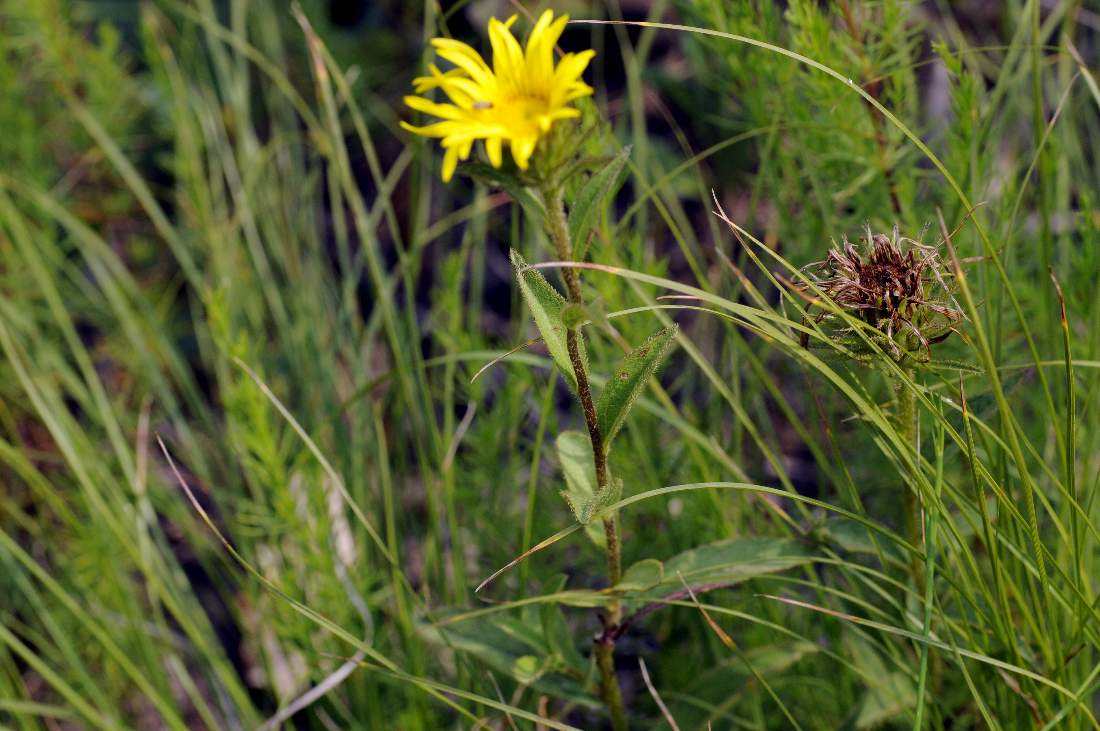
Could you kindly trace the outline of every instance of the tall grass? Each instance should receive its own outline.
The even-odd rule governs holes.
[[[0,470],[0,724],[21,727],[236,728],[599,728],[608,722],[598,699],[591,641],[607,598],[602,556],[557,493],[564,484],[554,436],[583,426],[569,391],[539,344],[509,353],[536,335],[507,261],[512,246],[534,263],[557,259],[543,231],[507,193],[463,177],[443,188],[434,151],[399,130],[400,102],[429,37],[454,31],[470,40],[492,4],[373,5],[360,31],[376,46],[329,25],[321,2],[283,8],[239,1],[151,2],[95,25],[114,5],[10,0],[0,10],[4,54],[0,62]],[[601,298],[613,330],[589,328],[588,351],[598,389],[627,349],[661,325],[679,323],[678,348],[636,407],[610,458],[626,489],[618,507],[627,609],[616,662],[632,728],[1097,728],[1100,724],[1100,503],[1100,297],[1097,16],[1085,3],[1007,3],[988,28],[949,4],[677,1],[651,4],[644,19],[624,4],[573,4],[573,17],[649,24],[576,24],[562,44],[598,48],[597,101],[629,155],[623,186],[601,204],[584,271],[587,294]],[[966,320],[957,336],[933,347],[933,368],[898,368],[866,331],[861,359],[813,323],[802,268],[866,226],[942,243]],[[723,546],[723,588],[709,592],[675,577],[695,548]],[[917,496],[916,532],[904,526],[905,495]],[[915,429],[897,417],[911,403]]]

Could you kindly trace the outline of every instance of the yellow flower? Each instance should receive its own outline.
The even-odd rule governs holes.
[[[555,121],[579,116],[580,111],[567,105],[573,100],[593,93],[593,89],[581,80],[581,76],[595,52],[591,50],[563,55],[555,67],[554,48],[568,21],[568,16],[553,17],[553,11],[543,12],[530,34],[524,50],[509,30],[516,20],[516,15],[502,23],[495,18],[490,20],[488,30],[493,53],[493,68],[468,44],[450,38],[436,38],[431,41],[438,56],[454,64],[456,68],[443,72],[433,63],[429,68],[431,75],[414,79],[414,90],[418,95],[439,87],[451,103],[437,103],[420,96],[406,96],[404,102],[413,109],[437,117],[440,121],[421,127],[402,122],[403,128],[418,135],[440,138],[445,151],[442,172],[443,181],[450,181],[458,161],[468,159],[475,141],[482,140],[490,163],[499,168],[502,163],[502,145],[507,141],[517,166],[525,171],[541,136],[547,134]]]

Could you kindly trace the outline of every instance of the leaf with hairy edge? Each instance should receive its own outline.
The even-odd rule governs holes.
[[[586,526],[595,518],[600,515],[605,508],[619,501],[623,491],[623,483],[621,479],[612,477],[608,485],[601,489],[597,490],[596,494],[583,505],[581,509],[580,522]]]
[[[559,434],[556,440],[556,448],[567,487],[560,493],[572,510],[578,522],[584,525],[587,533],[594,543],[601,547],[605,547],[605,535],[598,525],[591,524],[592,506],[598,495],[592,449],[587,435],[578,431],[568,430]]]
[[[675,325],[669,328],[663,328],[651,336],[640,346],[627,355],[622,365],[608,381],[601,394],[597,407],[598,423],[605,451],[610,451],[611,442],[623,424],[630,409],[641,393],[650,377],[654,375],[673,342],[678,329]]]
[[[565,326],[562,319],[563,311],[567,305],[567,301],[546,279],[538,270],[528,268],[527,263],[517,251],[512,248],[510,255],[520,289],[526,303],[531,311],[537,327],[554,361],[572,387],[576,392],[576,379],[568,353]],[[582,361],[587,362],[583,341],[578,338]]]
[[[572,203],[569,218],[570,235],[574,248],[573,257],[577,260],[583,258],[587,245],[588,234],[594,227],[602,204],[613,192],[632,148],[626,146],[603,167],[592,175],[577,193]]]

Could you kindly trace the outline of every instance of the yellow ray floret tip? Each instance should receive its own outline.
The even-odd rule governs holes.
[[[540,139],[549,133],[555,121],[576,117],[581,113],[569,104],[594,92],[581,78],[595,52],[591,50],[564,54],[555,63],[555,47],[568,22],[568,15],[555,16],[551,10],[546,10],[532,28],[525,47],[521,47],[511,31],[516,15],[503,22],[494,18],[489,21],[488,33],[493,55],[491,65],[469,45],[450,38],[434,38],[431,43],[437,55],[455,67],[442,72],[435,64],[429,65],[429,75],[414,79],[413,88],[417,95],[439,89],[446,98],[434,101],[421,96],[407,96],[404,103],[412,109],[440,120],[422,127],[401,123],[404,129],[418,135],[440,139],[445,152],[442,169],[443,181],[452,178],[458,162],[468,158],[476,141],[482,141],[490,164],[499,168],[503,163],[503,146],[506,142],[517,167],[526,171]]]

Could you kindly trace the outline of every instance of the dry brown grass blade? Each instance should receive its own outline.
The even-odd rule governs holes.
[[[651,680],[644,659],[639,657],[639,666],[643,681],[663,716],[673,731],[680,731],[680,730],[674,718],[658,693]]]

